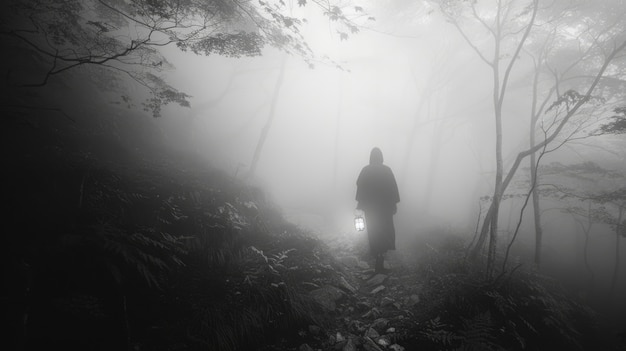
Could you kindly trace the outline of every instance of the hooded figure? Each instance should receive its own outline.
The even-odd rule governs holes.
[[[383,164],[383,156],[381,150],[376,147],[371,150],[370,157],[370,163],[361,170],[357,180],[357,190],[356,195],[357,209],[364,212],[370,248],[370,252],[375,258],[375,268],[376,272],[383,272],[384,260],[383,254],[388,250],[395,250],[395,230],[393,220],[393,216],[396,212],[397,208],[397,204],[400,200],[397,184],[395,177],[391,169],[387,166]]]

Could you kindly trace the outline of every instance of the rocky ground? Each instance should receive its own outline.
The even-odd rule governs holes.
[[[414,315],[415,307],[421,303],[422,285],[415,270],[396,252],[388,252],[384,273],[375,273],[367,253],[366,241],[361,233],[347,233],[335,236],[321,234],[320,239],[327,243],[332,257],[332,265],[337,274],[303,283],[309,290],[309,294],[324,310],[331,322],[326,326],[310,325],[305,329],[298,332],[303,341],[298,347],[298,351],[329,350],[354,351],[358,350],[377,351],[389,350],[400,351],[407,349],[403,342],[418,320]]]

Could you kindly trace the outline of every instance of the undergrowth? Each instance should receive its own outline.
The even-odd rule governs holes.
[[[438,250],[430,250],[421,260],[417,275],[424,278],[423,298],[424,302],[416,307],[415,315],[421,316],[412,331],[413,338],[409,344],[422,350],[621,350],[618,342],[609,330],[604,329],[597,314],[583,303],[563,289],[556,280],[528,270],[520,269],[496,279],[486,279],[480,265],[466,260],[462,240],[450,237]]]
[[[278,208],[259,190],[221,172],[188,160],[173,161],[174,157],[138,160],[134,163],[107,163],[87,153],[69,153],[51,148],[30,161],[12,181],[23,186],[10,190],[7,200],[12,204],[8,225],[16,230],[3,238],[4,267],[3,284],[11,287],[3,301],[10,327],[6,340],[13,349],[32,350],[50,346],[62,346],[66,349],[240,350],[252,349],[284,337],[287,330],[312,323],[324,326],[325,320],[318,306],[309,299],[300,283],[324,272],[316,267],[325,249],[300,229],[284,220]]]

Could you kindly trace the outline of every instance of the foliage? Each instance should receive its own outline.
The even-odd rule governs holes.
[[[144,105],[156,117],[160,116],[161,106],[171,103],[189,107],[189,96],[163,80],[162,73],[173,68],[160,51],[161,46],[175,45],[181,50],[209,56],[216,54],[230,57],[259,56],[265,46],[271,46],[301,57],[312,66],[317,59],[300,32],[307,20],[288,16],[288,4],[282,1],[270,1],[247,2],[216,0],[207,1],[181,0],[152,1],[148,0],[10,0],[1,4],[0,34],[6,42],[3,46],[17,54],[6,62],[10,84],[17,87],[39,87],[47,85],[51,78],[67,71],[75,72],[78,67],[95,66],[107,69],[114,80],[124,82],[129,79],[146,89],[148,96]],[[343,39],[358,32],[358,26],[353,20],[356,16],[335,5],[321,1],[312,1],[339,29]],[[128,92],[121,93],[128,97]]]
[[[596,313],[562,289],[556,281],[533,272],[519,271],[491,282],[485,282],[481,270],[463,259],[462,244],[444,250],[438,250],[423,258],[423,264],[429,262],[421,271],[426,282],[423,292],[425,302],[412,312],[422,319],[413,332],[417,339],[414,343],[427,350],[529,350],[552,349],[588,349],[599,346],[595,343],[604,332],[599,328]]]
[[[617,114],[609,118],[613,120],[606,124],[601,126],[598,133],[605,134],[621,134],[626,133],[626,107],[622,106],[623,107],[616,107],[613,111]]]
[[[199,164],[199,160],[187,158],[167,152],[151,150],[152,157],[140,154],[128,160],[121,151],[109,159],[102,158],[90,145],[84,145],[81,152],[70,151],[60,145],[74,145],[72,138],[83,137],[84,131],[70,129],[52,138],[39,139],[17,157],[7,160],[9,168],[17,170],[9,181],[14,185],[6,195],[11,206],[8,225],[17,228],[13,236],[3,236],[4,284],[11,286],[6,303],[21,300],[26,288],[32,292],[24,303],[28,311],[26,350],[56,343],[98,345],[103,337],[111,349],[139,347],[158,351],[177,348],[231,350],[247,348],[271,342],[284,331],[307,323],[322,325],[325,317],[301,287],[302,279],[310,279],[324,255],[324,248],[300,229],[284,220],[279,210],[260,190],[244,184],[222,172]],[[75,325],[80,320],[80,328],[89,331],[63,340],[62,330],[79,331]],[[12,321],[22,320],[21,310],[7,307]],[[118,141],[111,138],[103,147],[109,155]]]

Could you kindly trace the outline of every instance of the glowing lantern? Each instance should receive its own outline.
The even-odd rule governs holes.
[[[355,228],[358,231],[363,231],[365,228],[365,221],[362,215],[356,215],[354,220]]]

